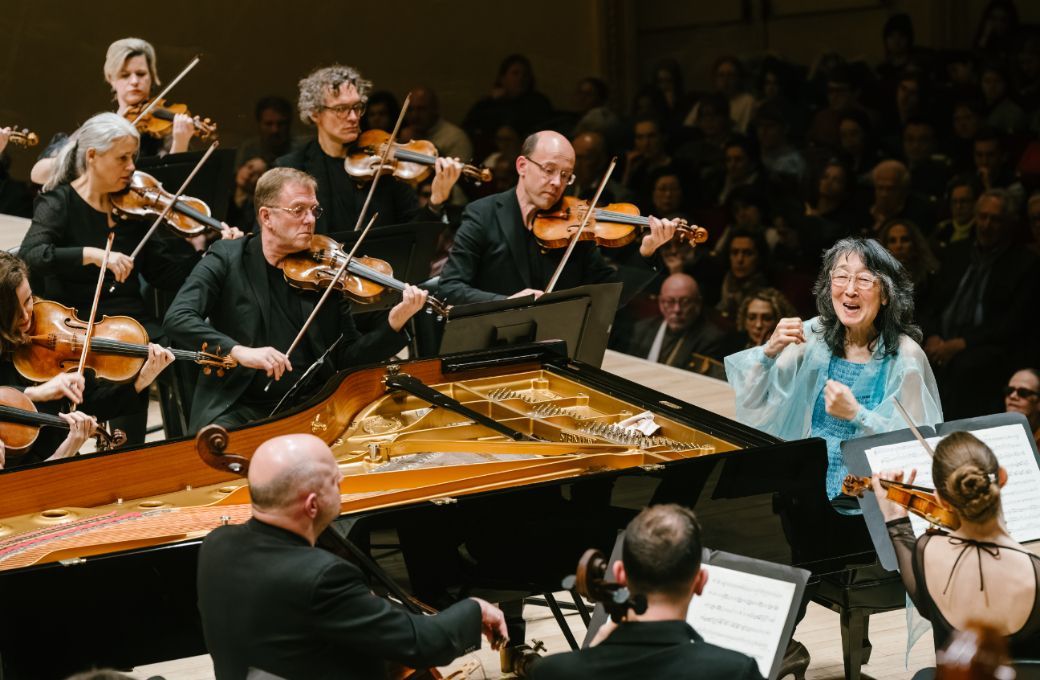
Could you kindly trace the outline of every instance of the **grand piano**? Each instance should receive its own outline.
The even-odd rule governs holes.
[[[436,552],[466,555],[464,571],[441,570],[454,589],[491,584],[524,592],[553,590],[587,547],[610,548],[617,531],[647,502],[676,501],[692,505],[702,521],[706,546],[802,567],[818,578],[875,561],[862,519],[835,513],[825,495],[826,447],[820,438],[784,442],[723,417],[563,356],[560,345],[541,344],[343,371],[298,409],[229,432],[217,445],[226,453],[249,457],[260,443],[277,434],[308,431],[328,442],[343,469],[342,515],[334,529],[362,544],[372,528],[395,528]],[[210,529],[249,518],[248,485],[230,467],[205,463],[193,439],[183,439],[0,472],[0,579],[4,616],[0,617],[0,656],[5,678],[48,678],[95,666],[127,667],[205,653],[195,596],[195,564],[199,543]]]

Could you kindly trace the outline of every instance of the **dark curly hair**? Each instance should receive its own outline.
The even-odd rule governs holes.
[[[886,355],[895,355],[898,351],[899,336],[905,334],[918,343],[923,337],[922,331],[913,321],[914,315],[913,284],[909,275],[900,263],[879,243],[872,239],[846,238],[839,241],[824,253],[821,269],[813,288],[819,317],[819,328],[813,328],[814,332],[822,334],[830,350],[837,356],[844,357],[845,349],[846,329],[839,320],[832,301],[830,275],[840,258],[852,254],[857,254],[868,270],[877,277],[883,293],[883,302],[874,321],[874,326],[883,342]]]

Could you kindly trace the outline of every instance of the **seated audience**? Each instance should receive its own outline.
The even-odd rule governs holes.
[[[253,197],[257,181],[268,168],[268,163],[259,157],[252,157],[245,162],[237,169],[235,177],[235,186],[227,212],[227,223],[238,226],[248,232],[256,223],[256,218]]]
[[[974,188],[977,195],[989,189],[998,188],[1006,190],[1012,203],[1011,212],[1015,212],[1024,204],[1025,190],[1009,163],[1000,135],[990,127],[979,131],[973,142],[973,156],[975,171]]]
[[[787,139],[788,126],[780,106],[766,103],[758,111],[754,120],[755,133],[758,141],[761,165],[769,176],[782,182],[793,189],[797,189],[805,175],[807,167],[804,157]]]
[[[735,56],[723,56],[716,60],[713,69],[714,91],[727,99],[729,103],[729,113],[734,131],[741,134],[746,134],[752,118],[754,107],[754,97],[745,90],[744,71],[742,64]],[[684,124],[689,127],[697,126],[700,110],[699,105],[695,105],[686,118]]]
[[[974,185],[970,177],[962,175],[952,179],[947,188],[947,198],[950,217],[940,222],[931,238],[931,242],[935,251],[940,251],[949,245],[972,237],[974,230],[975,207],[976,197]]]
[[[870,210],[874,223],[869,233],[864,235],[876,236],[884,224],[890,220],[897,219],[912,220],[924,230],[930,233],[934,225],[934,211],[928,200],[912,192],[909,172],[904,164],[895,160],[885,160],[878,164],[872,172],[872,178],[874,190],[874,200]]]
[[[950,420],[998,412],[1001,377],[1025,361],[1033,342],[1031,335],[1036,315],[1029,310],[1036,304],[1039,279],[1036,256],[1025,249],[1014,247],[1011,237],[1012,208],[1009,193],[995,188],[982,194],[976,204],[976,226],[974,238],[952,244],[944,250],[939,270],[920,316],[926,339],[924,349],[936,371],[945,412]]]
[[[992,627],[1006,637],[1012,657],[1035,658],[1040,647],[1040,601],[1037,590],[1040,579],[1040,559],[1010,537],[1003,518],[1001,495],[1008,478],[1007,470],[1000,466],[992,450],[969,432],[955,432],[942,439],[935,448],[931,472],[939,504],[956,515],[961,525],[948,533],[926,533],[919,538],[914,535],[906,509],[888,500],[879,479],[913,482],[916,471],[883,472],[874,476],[874,490],[898,558],[901,576],[914,605],[931,622],[935,648],[943,648],[953,633],[974,621]]]
[[[1021,412],[1027,419],[1036,441],[1040,445],[1040,371],[1032,368],[1025,368],[1015,372],[1010,379],[1007,386],[1004,390],[1006,412]]]
[[[586,678],[618,679],[625,678],[683,678],[752,680],[761,677],[756,662],[745,655],[707,643],[685,620],[692,599],[710,586],[707,572],[701,569],[701,529],[692,511],[677,504],[653,505],[642,511],[625,529],[621,560],[611,566],[614,581],[647,598],[647,609],[641,615],[631,611],[619,625],[608,620],[599,631],[591,646],[583,650],[548,656],[534,666],[530,676],[535,680]]]
[[[937,272],[939,264],[920,229],[911,220],[893,219],[883,226],[878,236],[878,240],[905,268],[914,287],[915,304],[919,306],[925,294],[926,285],[930,276]]]
[[[769,250],[764,236],[759,232],[743,229],[736,229],[731,232],[722,249],[723,257],[728,258],[728,267],[723,277],[720,299],[716,306],[719,313],[732,324],[736,320],[737,313],[745,298],[754,291],[769,286],[767,275]]]
[[[950,165],[948,158],[937,153],[937,142],[935,129],[931,121],[923,118],[915,117],[907,121],[902,133],[902,154],[911,175],[911,190],[919,194],[936,200],[943,195],[949,179]]]
[[[783,294],[774,288],[762,288],[746,297],[739,310],[736,322],[736,331],[726,355],[765,344],[775,329],[780,319],[794,317],[796,313],[795,309]]]
[[[400,107],[396,97],[390,92],[381,90],[372,92],[368,97],[366,110],[361,123],[362,130],[369,130],[376,129],[388,132],[392,131],[399,117]]]
[[[565,195],[576,196],[585,200],[591,200],[594,196],[610,161],[606,140],[600,132],[589,131],[581,133],[573,138],[572,143],[575,154],[575,183],[567,188]],[[619,176],[616,170],[608,181],[600,198],[600,203],[634,202],[634,196],[619,180]]]
[[[852,187],[853,179],[847,166],[839,160],[833,158],[824,165],[816,185],[816,203],[807,207],[807,215],[820,217],[838,226],[845,235],[849,235],[862,229],[869,220],[869,216],[861,209],[857,209],[854,204]]]
[[[362,571],[353,563],[315,546],[319,536],[340,513],[340,483],[342,475],[331,451],[323,441],[307,433],[276,437],[261,444],[251,459],[248,475],[253,517],[246,524],[221,526],[207,535],[200,550],[198,564],[198,603],[207,648],[219,680],[244,680],[256,670],[286,678],[387,678],[387,661],[419,668],[443,665],[479,647],[481,631],[495,647],[507,635],[502,611],[482,600],[468,597],[433,616],[415,615],[372,593]]]
[[[667,365],[685,367],[694,353],[721,358],[725,337],[724,333],[710,322],[703,314],[703,302],[697,282],[686,273],[673,273],[662,284],[658,299],[660,316],[638,322],[624,351],[629,354]]]
[[[257,128],[257,135],[242,142],[238,147],[236,155],[236,167],[240,167],[252,158],[260,158],[269,166],[278,158],[301,146],[305,140],[293,137],[291,133],[292,107],[289,101],[279,96],[268,96],[260,99],[255,105],[255,117]]]
[[[625,156],[625,164],[621,182],[627,190],[633,194],[640,204],[648,203],[651,192],[651,176],[656,170],[671,165],[672,159],[667,151],[665,134],[660,122],[654,119],[637,120],[633,127],[634,142],[633,147]]]

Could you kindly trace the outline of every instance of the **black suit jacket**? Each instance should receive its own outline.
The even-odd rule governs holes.
[[[586,678],[601,680],[642,680],[650,678],[695,678],[699,680],[762,680],[756,662],[748,656],[707,643],[684,621],[624,622],[599,645],[577,651],[548,656],[534,665],[530,677],[534,680],[572,680]]]
[[[163,326],[176,347],[197,350],[205,341],[212,352],[218,346],[227,353],[236,345],[251,347],[268,346],[271,302],[266,264],[262,251],[260,236],[250,235],[242,239],[217,241],[187,278],[167,312]],[[315,357],[319,356],[342,334],[343,338],[333,354],[332,363],[338,369],[382,360],[394,355],[406,344],[406,334],[393,331],[384,316],[371,331],[363,335],[356,330],[348,303],[331,300],[325,304],[308,330],[305,339]],[[189,428],[194,431],[212,422],[214,418],[232,409],[254,378],[255,370],[239,366],[222,376],[200,374],[193,401]],[[318,297],[309,295],[303,299],[304,318],[308,318]],[[282,379],[293,379],[295,375],[290,374]]]
[[[680,345],[668,365],[687,368],[694,353],[701,354],[719,360],[723,359],[727,338],[723,331],[708,321],[701,315],[679,341]],[[656,317],[637,322],[624,352],[646,359],[663,319]]]
[[[529,261],[531,256],[527,241],[535,237],[524,225],[515,188],[471,202],[465,210],[447,261],[441,273],[438,291],[452,304],[464,304],[502,299],[526,288],[543,289],[548,280],[532,280]],[[618,281],[617,273],[602,257],[597,246],[592,241],[581,241],[575,248],[556,285],[556,291],[588,284]],[[547,278],[552,274],[566,249],[558,248],[539,252]],[[636,254],[637,265],[646,267],[648,262]]]
[[[339,186],[345,186],[345,191],[336,191],[320,146],[316,140],[310,140],[307,144],[276,160],[275,167],[289,167],[304,171],[317,179],[316,198],[324,210],[322,216],[316,221],[315,232],[323,234],[353,230],[369,189],[367,184],[360,186],[351,179]],[[367,213],[369,219],[378,212],[376,227],[416,221],[439,221],[440,217],[429,209],[420,208],[416,191],[408,184],[389,177],[382,177],[377,186]]]
[[[389,660],[415,667],[443,665],[480,646],[481,618],[479,604],[467,598],[434,616],[413,615],[372,594],[356,566],[324,550],[312,547],[303,537],[252,518],[247,524],[218,527],[206,537],[200,550],[198,565],[198,602],[206,642],[218,680],[244,680],[250,666],[290,680],[386,678],[385,662]]]
[[[998,255],[981,296],[983,322],[979,327],[966,330],[963,335],[968,347],[1001,346],[1013,351],[1034,346],[1035,315],[1033,311],[1040,288],[1040,270],[1036,256],[1024,248],[1011,245]],[[929,286],[929,296],[918,316],[926,336],[942,334],[942,314],[954,297],[961,281],[971,262],[972,251],[975,247],[974,238],[950,244],[943,250],[940,269]]]

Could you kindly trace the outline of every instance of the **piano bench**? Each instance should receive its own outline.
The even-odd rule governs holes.
[[[869,661],[871,647],[868,639],[870,615],[898,609],[905,607],[906,593],[899,573],[886,571],[878,563],[822,576],[809,599],[838,613],[840,617],[845,680],[860,680],[861,666]]]

